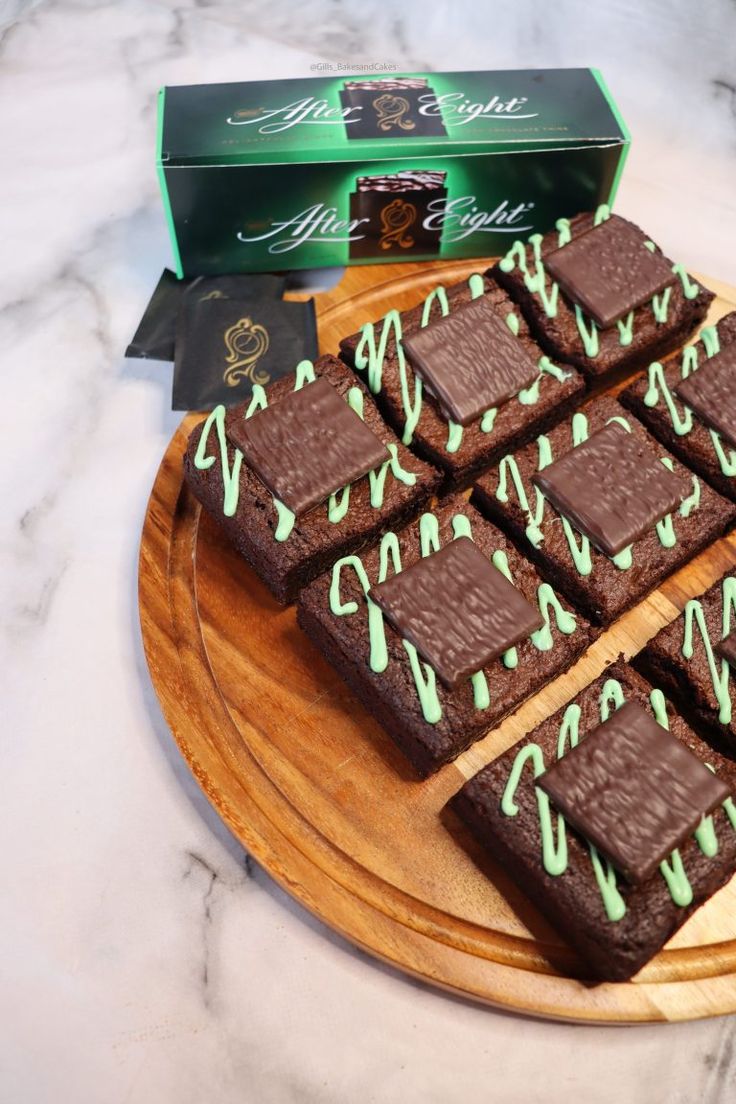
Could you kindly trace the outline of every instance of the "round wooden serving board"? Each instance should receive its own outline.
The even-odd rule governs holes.
[[[628,657],[736,560],[736,538],[720,540],[604,634],[575,666],[522,707],[511,718],[428,781],[418,782],[395,747],[297,627],[294,608],[281,609],[183,486],[181,464],[186,438],[199,416],[185,417],[164,455],[150,498],[142,536],[139,593],[143,638],[152,679],[176,742],[204,791],[237,838],[283,887],[324,922],[373,955],[433,985],[507,1009],[576,1021],[629,1023],[689,1019],[736,1011],[736,879],[717,894],[631,983],[591,985],[585,982],[577,959],[444,806],[464,781],[597,676],[620,651]],[[436,282],[453,283],[488,262],[362,266],[348,270],[340,286],[317,297],[321,349],[334,352],[340,339],[391,308],[417,304]],[[705,280],[718,294],[710,320],[736,307],[736,289]]]

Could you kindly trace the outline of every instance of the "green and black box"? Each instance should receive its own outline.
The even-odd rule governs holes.
[[[613,201],[629,145],[629,134],[601,75],[595,68],[388,75],[384,78],[339,77],[172,87],[159,91],[158,171],[178,276],[287,269],[418,259],[487,257],[505,252],[512,238],[549,230],[557,219]]]

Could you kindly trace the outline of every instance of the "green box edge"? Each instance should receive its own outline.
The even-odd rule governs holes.
[[[158,90],[157,107],[156,167],[172,251],[177,278],[182,279],[184,275],[173,214],[167,185],[163,160],[163,142],[164,108],[166,88],[164,86]]]
[[[607,202],[609,207],[613,206],[616,197],[631,144],[631,134],[600,70],[594,67],[590,67],[590,72],[596,81],[621,132],[623,139],[618,163],[611,186]]]

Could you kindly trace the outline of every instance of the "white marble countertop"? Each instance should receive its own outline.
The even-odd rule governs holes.
[[[389,59],[406,69],[596,64],[603,69],[635,137],[618,204],[686,265],[736,283],[736,98],[733,49],[736,9],[728,0],[699,5],[680,0],[598,6],[567,0],[509,5],[358,2],[257,2],[8,0],[0,5],[1,186],[0,342],[5,413],[0,588],[2,598],[3,776],[0,840],[3,866],[0,1098],[18,1104],[73,1100],[75,1104],[351,1102],[558,1101],[727,1102],[736,1094],[735,1020],[630,1029],[568,1027],[495,1013],[413,983],[356,952],[290,901],[230,838],[187,773],[160,714],[142,659],[136,607],[136,550],[146,500],[159,460],[179,417],[168,410],[171,366],[121,357],[169,252],[154,170],[154,94],[159,85],[306,74],[320,60],[353,64]]]

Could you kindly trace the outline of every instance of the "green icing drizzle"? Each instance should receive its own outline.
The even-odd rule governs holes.
[[[633,337],[634,312],[632,309],[625,320],[618,320],[617,325],[620,336],[620,345],[625,347],[631,344]]]
[[[536,648],[541,651],[549,651],[553,646],[553,638],[550,623],[549,610],[553,610],[558,630],[565,635],[571,635],[577,628],[575,615],[564,609],[550,584],[545,582],[537,588],[537,602],[545,623],[541,628],[532,634],[531,639]]]
[[[235,449],[232,470],[229,464],[227,441],[225,431],[225,407],[221,404],[216,406],[205,421],[194,458],[194,466],[199,470],[208,470],[215,462],[215,456],[206,454],[209,435],[214,424],[216,429],[220,452],[221,469],[224,489],[223,514],[231,518],[236,512],[239,495],[239,478],[243,455],[239,449]]]
[[[415,648],[409,641],[402,639],[402,644],[409,657],[410,664],[421,706],[424,719],[428,724],[436,724],[441,720],[442,714],[441,704],[436,689],[436,678],[434,670],[427,664],[421,661]]]
[[[682,652],[683,657],[688,660],[692,659],[694,651],[694,629],[697,625],[705,651],[713,689],[719,709],[718,717],[720,724],[729,724],[732,718],[732,706],[730,692],[730,667],[726,660],[716,657],[709,635],[701,599],[692,599],[687,602],[684,612],[684,626]],[[732,618],[736,617],[736,578],[730,576],[722,581],[722,626],[721,639],[731,632]]]
[[[661,295],[654,295],[652,301],[652,309],[655,320],[658,324],[662,324],[667,321],[668,311],[672,288],[670,287],[665,288]]]
[[[550,876],[561,876],[567,868],[566,828],[564,819],[558,812],[556,827],[553,823],[549,801],[541,789],[535,786],[540,829],[543,867]],[[501,800],[501,812],[512,818],[519,812],[515,797],[525,766],[530,762],[534,780],[546,771],[542,749],[534,742],[521,748],[514,759]],[[592,866],[608,921],[616,922],[625,915],[626,905],[619,891],[613,866],[601,856],[592,844],[587,844]],[[693,894],[679,850],[675,850],[659,867],[675,905],[686,907],[692,902]],[[565,709],[559,731],[556,751],[558,760],[578,744],[581,707],[574,701]],[[599,699],[600,722],[607,720],[612,710],[619,709],[625,700],[622,686],[616,679],[609,679],[604,683]],[[693,833],[704,856],[713,857],[719,849],[712,816],[705,816]],[[650,692],[650,703],[655,718],[664,728],[669,728],[665,698],[658,688]],[[736,831],[736,806],[730,796],[722,805],[732,827]]]

